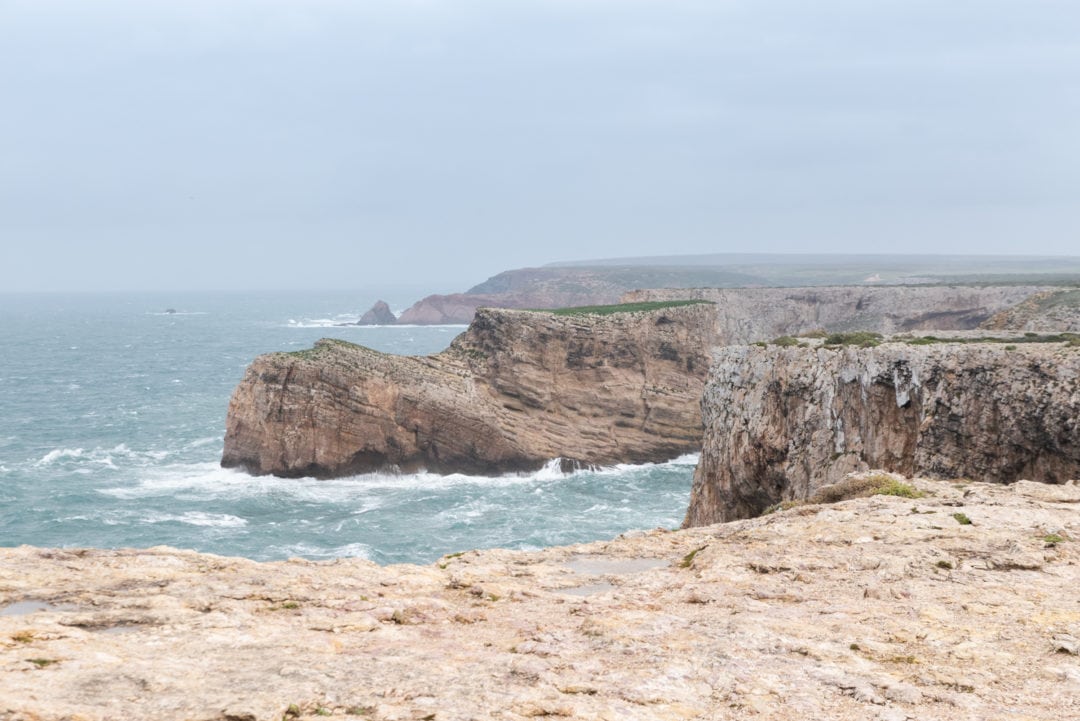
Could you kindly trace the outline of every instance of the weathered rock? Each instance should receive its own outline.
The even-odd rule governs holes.
[[[989,329],[1015,329],[1033,332],[1080,332],[1080,289],[1063,289],[1037,293],[1019,304],[998,313],[983,323],[981,327]]]
[[[997,313],[1013,306],[1046,289],[1034,286],[886,286],[876,287],[742,288],[738,289],[712,288],[645,290],[624,294],[622,302],[662,301],[688,298],[709,300],[715,303],[718,317],[718,341],[723,344],[742,344],[768,340],[782,335],[797,335],[818,329],[837,331],[868,330],[886,333],[926,330],[961,330],[974,329]]]
[[[223,463],[256,472],[292,476],[336,476],[391,467],[447,472],[492,473],[534,469],[555,458],[586,465],[665,460],[699,448],[701,432],[699,400],[709,365],[714,313],[706,303],[646,312],[564,316],[538,312],[482,309],[468,330],[443,353],[427,357],[393,356],[339,341],[321,340],[312,351],[263,355],[252,363],[229,403]]]
[[[696,471],[686,525],[700,525],[754,515],[780,501],[806,498],[814,491],[854,470],[874,468],[941,478],[967,478],[1004,483],[1035,477],[1054,484],[1080,476],[1080,348],[1061,343],[1008,346],[998,343],[912,345],[896,341],[873,348],[728,347],[719,350],[702,400],[705,430],[701,460]]]
[[[730,719],[887,719],[1076,718],[1080,713],[1080,658],[1074,655],[1080,625],[1080,486],[1054,486],[1073,502],[1043,501],[1026,493],[1038,484],[1006,486],[915,481],[925,498],[872,497],[680,532],[652,531],[610,541],[534,552],[472,551],[426,567],[402,565],[383,568],[361,560],[256,562],[164,548],[131,550],[0,548],[0,719],[11,721],[242,719],[316,721],[324,717],[458,721],[553,716],[607,720]],[[1041,569],[1012,568],[992,562],[1004,553],[1039,557]],[[11,615],[11,604],[28,601],[47,610]],[[1069,538],[1048,549],[1043,539],[1050,531]],[[977,524],[963,527],[951,518],[960,509]],[[79,625],[88,614],[103,625]]]
[[[356,324],[359,325],[392,325],[396,323],[397,319],[386,302],[379,300],[369,310],[364,313]]]
[[[397,322],[404,325],[423,325],[468,324],[473,320],[477,308],[486,306],[495,307],[518,307],[511,301],[498,296],[457,294],[448,295],[430,295],[416,302],[402,313]]]

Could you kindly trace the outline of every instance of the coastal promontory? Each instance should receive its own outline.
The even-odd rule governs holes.
[[[489,474],[536,469],[552,459],[561,458],[564,466],[660,461],[699,449],[701,437],[700,399],[711,358],[716,314],[710,303],[680,301],[629,306],[574,309],[552,312],[480,309],[470,327],[440,354],[419,357],[389,355],[343,341],[321,340],[310,350],[262,355],[252,363],[230,401],[222,464],[259,474],[329,477],[389,469]]]

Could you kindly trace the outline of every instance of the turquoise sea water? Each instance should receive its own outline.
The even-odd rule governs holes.
[[[249,361],[261,352],[307,348],[319,337],[339,337],[391,353],[423,354],[442,350],[463,327],[341,327],[334,324],[356,319],[376,299],[374,295],[270,293],[255,295],[0,295],[0,546],[29,544],[42,546],[147,547],[161,544],[253,559],[365,557],[380,563],[429,562],[446,553],[485,547],[531,548],[608,538],[630,529],[677,526],[685,510],[695,458],[687,457],[665,464],[620,467],[564,475],[549,467],[536,473],[498,477],[372,474],[334,480],[258,478],[219,467],[227,402]],[[382,293],[396,311],[406,307],[411,296]]]

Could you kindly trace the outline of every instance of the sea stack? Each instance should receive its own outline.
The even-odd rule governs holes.
[[[555,457],[570,465],[590,466],[666,460],[699,449],[702,430],[700,404],[714,340],[716,313],[711,303],[680,302],[553,312],[480,309],[468,330],[440,354],[422,357],[393,356],[339,340],[320,340],[312,350],[262,355],[252,363],[230,401],[222,464],[262,475],[333,477],[386,469],[493,474],[536,469]]]
[[[392,325],[396,323],[397,319],[385,301],[379,300],[367,311],[363,314],[356,325]]]

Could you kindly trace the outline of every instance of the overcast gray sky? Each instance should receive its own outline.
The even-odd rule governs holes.
[[[5,290],[355,287],[409,280],[459,290],[503,269],[578,258],[711,252],[906,252],[1080,254],[1080,4],[1073,0],[245,0],[0,0],[0,280]]]

